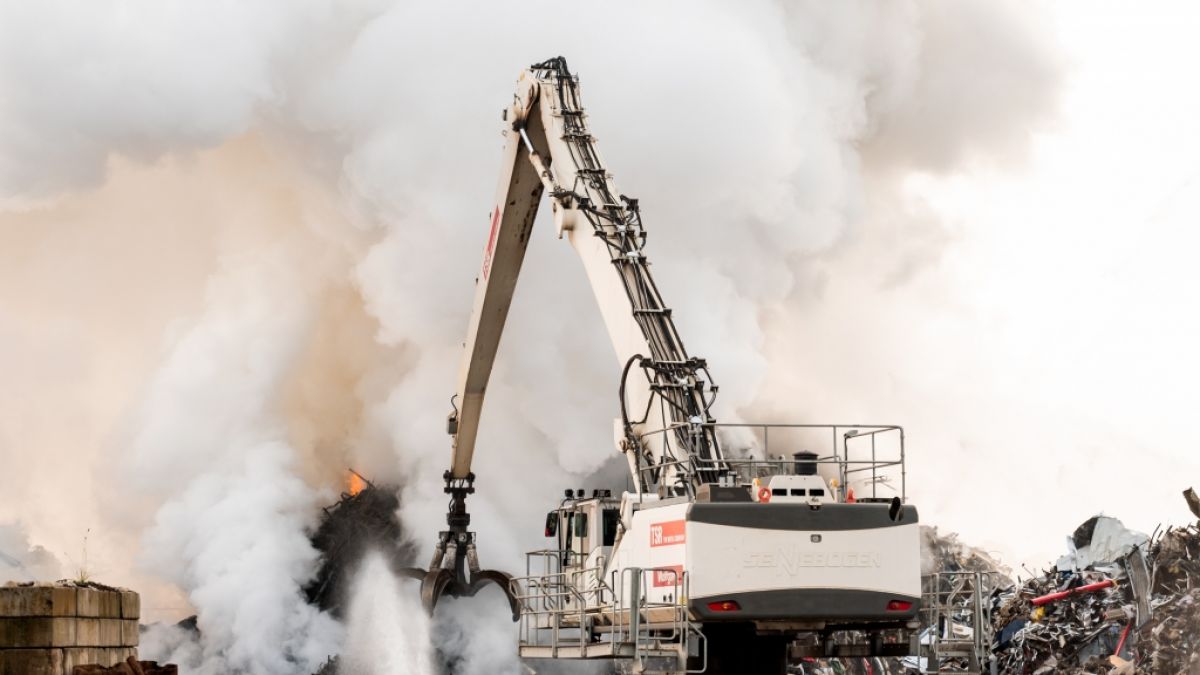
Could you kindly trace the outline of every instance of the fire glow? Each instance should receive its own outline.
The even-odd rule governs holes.
[[[347,469],[346,486],[348,494],[355,496],[359,494],[365,489],[367,482],[361,475],[352,470]]]

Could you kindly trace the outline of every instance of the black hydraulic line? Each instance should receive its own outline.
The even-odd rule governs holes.
[[[572,190],[561,190],[557,197],[570,199],[605,243],[650,351],[650,357],[639,355],[637,361],[648,379],[650,391],[664,402],[663,415],[669,411],[671,420],[663,419],[664,453],[675,460],[671,439],[693,459],[720,461],[721,454],[709,411],[715,399],[716,389],[704,360],[688,357],[669,310],[665,305],[642,252],[646,239],[637,200],[621,195],[615,197],[584,120],[575,78],[569,72],[565,59],[557,57],[532,66],[552,80],[565,132],[563,138],[576,169]],[[621,383],[622,414],[629,436],[633,437],[625,405],[625,382],[634,360],[626,364]],[[715,476],[703,475],[695,478],[702,481],[712,480]]]

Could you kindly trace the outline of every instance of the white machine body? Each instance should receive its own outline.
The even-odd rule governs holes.
[[[558,57],[522,72],[512,103],[504,112],[504,159],[494,201],[448,430],[453,439],[446,491],[460,495],[451,525],[466,519],[464,501],[475,478],[471,465],[476,445],[502,445],[479,435],[480,410],[541,197],[550,200],[556,232],[579,256],[622,372],[614,442],[629,465],[629,490],[618,499],[599,489],[588,496],[567,491],[566,499],[547,516],[546,534],[554,540],[549,548],[529,554],[545,562],[542,572],[512,580],[510,598],[522,621],[521,653],[526,656],[629,657],[639,660],[674,645],[684,661],[699,658],[687,641],[702,630],[709,647],[719,644],[720,624],[733,624],[772,634],[762,638],[779,647],[778,636],[839,626],[868,631],[913,628],[920,601],[920,552],[917,510],[899,497],[854,501],[845,485],[876,486],[891,477],[877,471],[899,467],[903,487],[903,430],[893,426],[827,426],[834,443],[821,457],[802,449],[787,460],[731,459],[723,450],[719,426],[710,411],[717,394],[705,360],[689,355],[649,270],[638,201],[620,193],[597,152],[579,96],[578,80]],[[879,463],[875,435],[894,432],[900,437],[900,461]],[[458,541],[474,555],[474,535],[461,526],[444,533],[443,549]],[[850,441],[870,440],[870,461],[850,459]],[[818,463],[839,477],[836,485],[817,474]],[[718,664],[736,656],[708,650]],[[759,457],[768,457],[765,428]],[[528,636],[551,635],[551,645]]]

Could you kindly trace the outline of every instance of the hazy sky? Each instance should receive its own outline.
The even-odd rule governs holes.
[[[911,178],[911,190],[929,200],[944,219],[955,224],[956,239],[942,259],[955,295],[971,306],[972,331],[955,334],[973,354],[967,382],[947,382],[979,403],[973,434],[1003,437],[1012,454],[981,457],[969,444],[957,458],[963,480],[982,483],[989,489],[955,491],[962,500],[986,502],[986,510],[966,507],[967,514],[992,513],[983,529],[956,513],[956,504],[929,494],[925,501],[937,504],[936,521],[983,540],[990,539],[1024,561],[1046,560],[1061,549],[1061,534],[1092,512],[1102,510],[1148,532],[1161,521],[1184,522],[1190,517],[1178,492],[1200,480],[1200,435],[1190,418],[1200,401],[1196,388],[1200,370],[1196,344],[1200,320],[1195,310],[1200,274],[1194,255],[1200,242],[1200,97],[1189,84],[1200,49],[1193,37],[1200,15],[1188,4],[1054,3],[1055,33],[1069,62],[1058,123],[1035,136],[1028,165],[1007,176],[982,169],[943,179]]]

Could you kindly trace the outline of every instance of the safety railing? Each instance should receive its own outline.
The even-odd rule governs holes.
[[[720,480],[749,485],[754,479],[777,475],[790,475],[815,470],[827,478],[836,478],[840,498],[844,499],[852,484],[859,483],[864,490],[856,497],[878,499],[896,496],[906,500],[905,435],[902,427],[894,425],[846,424],[769,424],[729,423],[674,425],[648,432],[643,435],[670,434],[676,437],[692,435],[675,433],[683,429],[712,429],[720,440],[724,457],[719,460],[702,458],[691,452],[685,458],[666,458],[656,465],[638,467],[644,485],[656,485],[665,467],[676,467],[676,473],[686,475],[718,475]],[[892,485],[891,494],[881,488]]]
[[[522,609],[519,631],[520,647],[545,649],[553,657],[600,658],[632,658],[641,666],[644,659],[669,655],[679,659],[679,670],[687,672],[702,672],[706,664],[706,645],[699,628],[690,621],[686,603],[688,595],[687,574],[672,567],[630,568],[612,572],[606,581],[600,567],[554,571],[562,557],[562,551],[542,550],[527,554],[527,575],[512,579],[512,591]],[[696,670],[685,670],[689,653],[695,656],[699,665]],[[667,599],[651,600],[648,588],[658,588]],[[539,574],[534,572],[535,562],[545,566]]]
[[[925,673],[940,673],[953,672],[978,673],[987,672],[993,635],[990,598],[999,581],[997,574],[980,571],[955,571],[936,573],[923,577],[922,624],[926,627],[921,639]]]
[[[586,649],[589,642],[589,622],[597,609],[611,603],[612,590],[604,581],[602,567],[574,568],[562,564],[566,551],[547,549],[527,553],[526,575],[512,579],[510,587],[522,610],[519,631],[520,643],[525,646],[549,646],[556,651],[578,647],[580,657],[586,657]],[[591,577],[595,583],[581,583],[585,575]],[[534,571],[539,562],[541,569]]]

